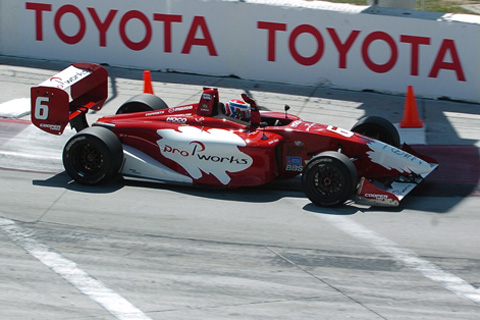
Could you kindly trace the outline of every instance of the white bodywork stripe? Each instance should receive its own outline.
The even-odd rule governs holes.
[[[137,177],[162,181],[193,184],[192,178],[181,174],[173,170],[162,164],[148,155],[132,147],[123,144],[124,160],[124,164],[121,170],[122,175]]]

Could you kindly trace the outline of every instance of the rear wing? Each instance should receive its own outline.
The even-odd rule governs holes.
[[[31,119],[33,124],[42,130],[55,135],[61,135],[69,122],[78,132],[88,126],[86,119],[86,113],[90,110],[100,110],[108,97],[108,73],[105,68],[99,65],[90,63],[74,63],[62,71],[35,87],[31,87]]]

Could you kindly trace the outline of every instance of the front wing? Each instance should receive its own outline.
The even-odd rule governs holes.
[[[400,201],[438,167],[438,163],[430,163],[430,171],[426,173],[412,177],[410,176],[407,177],[401,176],[394,181],[385,186],[385,184],[379,181],[374,180],[370,180],[364,177],[361,178],[359,187],[354,201],[359,204],[392,207],[398,206]]]

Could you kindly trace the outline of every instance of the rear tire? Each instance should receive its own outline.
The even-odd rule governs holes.
[[[398,148],[400,147],[400,137],[398,131],[392,123],[388,120],[384,118],[376,116],[367,116],[362,118],[352,127],[351,131],[361,134],[368,137],[376,139],[391,145]]]
[[[313,158],[305,167],[302,174],[302,186],[305,194],[313,203],[319,206],[334,206],[342,204],[355,192],[358,179],[357,171],[352,161],[346,156],[338,152],[329,151],[320,154]]]
[[[92,185],[99,184],[108,180],[118,173],[123,161],[123,154],[122,145],[118,137],[112,131],[103,127],[95,126],[84,129],[72,137],[67,143],[63,151],[63,165],[68,175],[77,182],[83,184]]]
[[[168,105],[159,97],[152,94],[141,94],[131,98],[121,105],[115,114],[120,114],[141,112],[152,111],[164,109],[168,108]]]

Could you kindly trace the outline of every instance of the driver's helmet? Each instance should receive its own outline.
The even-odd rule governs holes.
[[[250,118],[250,110],[248,104],[241,100],[234,99],[228,101],[225,106],[225,113],[226,115],[236,119],[249,120]]]

